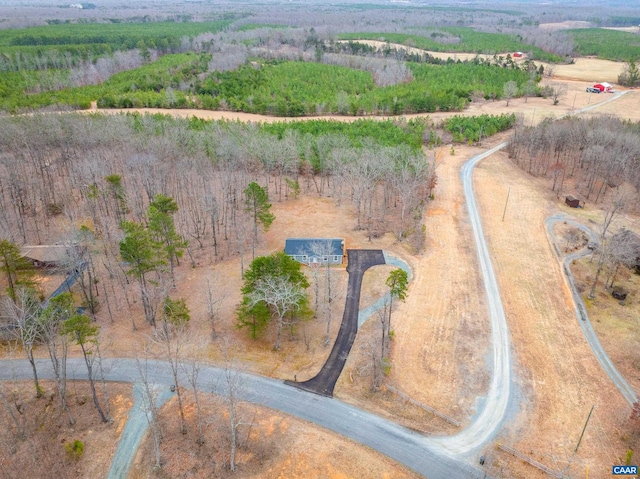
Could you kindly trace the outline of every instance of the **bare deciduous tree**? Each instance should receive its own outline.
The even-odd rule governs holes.
[[[15,326],[16,338],[22,346],[24,352],[31,366],[33,374],[36,393],[38,398],[42,397],[43,391],[39,384],[38,374],[34,354],[34,350],[40,339],[40,329],[39,318],[41,306],[35,295],[35,291],[27,288],[20,288],[15,291],[15,301],[10,298],[5,298],[5,309],[11,321]]]
[[[239,442],[239,436],[240,428],[252,425],[245,418],[240,409],[242,401],[242,395],[245,387],[244,378],[240,370],[239,365],[235,363],[228,342],[224,342],[221,346],[221,350],[224,360],[223,384],[216,387],[214,384],[215,389],[222,396],[226,406],[229,417],[230,437],[230,447],[229,466],[231,471],[235,473],[236,465],[236,453]]]
[[[300,285],[294,284],[287,278],[280,276],[267,276],[257,281],[254,290],[250,295],[251,301],[249,305],[250,308],[254,306],[259,302],[263,302],[269,306],[274,313],[277,324],[277,333],[274,347],[275,351],[280,349],[281,335],[282,329],[285,324],[285,315],[290,312],[298,309],[299,305],[305,296],[304,290]]]
[[[145,346],[145,355],[143,360],[136,356],[136,363],[141,385],[141,390],[142,408],[152,433],[154,443],[155,465],[155,469],[160,469],[162,465],[161,447],[162,433],[159,420],[157,401],[158,394],[157,387],[150,383],[148,365],[148,352]]]
[[[503,97],[506,101],[507,108],[511,99],[516,97],[518,93],[518,84],[514,81],[509,81],[504,84],[503,89]]]
[[[199,337],[192,333],[189,338],[189,344],[190,358],[186,361],[181,363],[181,367],[185,373],[188,382],[192,390],[196,407],[196,420],[198,432],[198,443],[202,445],[205,441],[204,432],[204,419],[202,413],[199,394],[200,378],[200,373],[203,367],[203,361],[206,351],[206,343],[203,338]]]
[[[566,84],[554,82],[549,84],[546,89],[547,89],[548,94],[552,99],[554,105],[557,105],[562,97],[567,94],[568,88]]]
[[[570,227],[567,231],[565,235],[566,243],[565,248],[566,253],[577,244],[583,240],[584,235],[580,229],[576,227]]]
[[[51,299],[47,307],[43,310],[39,320],[42,334],[42,339],[47,345],[54,372],[57,390],[62,409],[67,412],[71,426],[76,423],[66,401],[67,383],[67,375],[66,366],[69,342],[67,335],[60,333],[62,323],[70,318],[76,312],[71,293],[64,293]]]
[[[220,293],[217,290],[220,284],[217,274],[206,278],[207,285],[206,299],[208,319],[210,323],[212,332],[211,335],[212,339],[217,339],[216,324],[220,303],[223,299],[216,293]]]
[[[610,208],[606,212],[601,226],[599,254],[597,267],[595,277],[588,296],[591,299],[595,298],[595,291],[599,277],[606,262],[609,252],[609,238],[607,238],[607,232],[616,214],[620,212],[624,205],[624,194],[620,194],[613,202]]]

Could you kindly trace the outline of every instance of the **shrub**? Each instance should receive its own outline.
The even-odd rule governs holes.
[[[76,461],[80,459],[83,453],[84,449],[84,443],[77,439],[72,442],[65,444],[65,449],[68,455]]]

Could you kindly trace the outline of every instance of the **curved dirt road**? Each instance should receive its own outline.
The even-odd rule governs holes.
[[[511,396],[511,360],[508,328],[500,294],[484,235],[476,201],[473,191],[472,172],[478,162],[505,147],[508,143],[504,142],[466,162],[462,168],[461,175],[466,202],[477,250],[478,260],[487,297],[488,310],[491,327],[492,374],[490,386],[481,411],[468,428],[453,436],[433,440],[452,454],[459,456],[477,450],[493,437],[498,431],[506,415]]]
[[[572,261],[593,253],[585,248],[562,258],[553,229],[555,223],[562,221],[580,229],[588,235],[591,242],[598,243],[598,238],[589,228],[562,215],[555,215],[548,218],[545,222],[548,234],[551,240],[558,258],[563,261],[563,269],[571,290],[576,312],[576,316],[587,341],[598,361],[611,380],[631,406],[639,400],[638,396],[630,385],[617,369],[602,346],[589,319],[584,302],[576,287],[573,275],[570,268]]]

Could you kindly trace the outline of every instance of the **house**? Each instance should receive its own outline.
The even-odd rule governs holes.
[[[334,238],[288,238],[285,242],[285,254],[302,263],[307,265],[328,264],[342,264],[345,252],[344,245],[344,239]]]
[[[68,263],[73,252],[69,251],[76,246],[62,245],[37,245],[35,246],[22,246],[22,255],[33,264],[34,267],[39,268],[49,268],[58,267]]]
[[[613,90],[613,86],[606,82],[600,82],[602,83],[597,83],[593,85],[593,88],[597,88],[601,92],[612,92]]]
[[[565,204],[573,208],[579,208],[580,206],[580,200],[570,195],[565,197]]]

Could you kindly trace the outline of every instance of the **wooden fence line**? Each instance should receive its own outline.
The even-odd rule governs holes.
[[[438,411],[430,406],[427,405],[413,399],[409,396],[401,391],[391,386],[387,385],[386,384],[386,388],[393,392],[405,400],[425,410],[449,423],[457,427],[460,427],[461,423],[455,419],[445,414]]]
[[[568,479],[561,472],[555,471],[547,466],[521,453],[515,449],[511,447],[502,444],[498,444],[498,448],[526,462],[551,476],[557,479]]]

